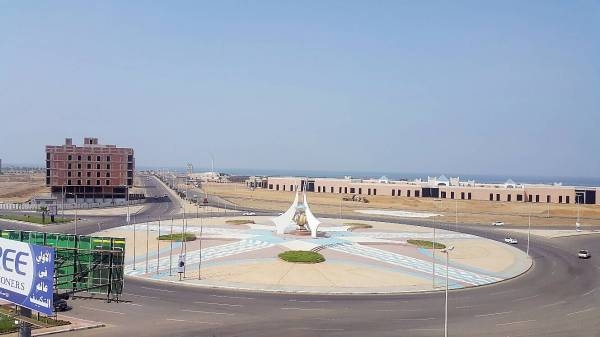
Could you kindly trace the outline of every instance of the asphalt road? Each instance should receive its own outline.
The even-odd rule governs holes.
[[[122,303],[108,303],[95,299],[75,299],[70,301],[74,309],[65,314],[107,323],[108,327],[64,334],[70,336],[287,336],[443,336],[444,316],[444,292],[438,292],[400,295],[344,296],[270,294],[206,289],[127,278]],[[534,264],[528,272],[514,279],[478,288],[449,291],[449,336],[480,336],[499,337],[513,336],[600,337],[600,255],[587,260],[579,260],[576,255],[578,249],[600,247],[600,237],[595,234],[563,238],[548,239],[532,236],[530,249]],[[503,241],[505,231],[495,228],[460,225],[450,229]],[[173,205],[150,204],[141,212],[142,216],[150,216],[175,209]],[[525,250],[526,237],[520,235],[518,248]],[[106,224],[117,224],[122,220],[113,219],[114,223]],[[390,221],[411,222],[403,219]],[[422,225],[431,224],[413,221]]]

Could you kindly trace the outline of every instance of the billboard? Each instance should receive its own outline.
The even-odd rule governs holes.
[[[54,249],[52,247],[48,247],[0,238],[0,298],[18,305],[49,315],[53,314]]]

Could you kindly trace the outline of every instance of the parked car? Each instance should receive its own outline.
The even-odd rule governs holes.
[[[71,307],[70,307],[65,299],[57,299],[53,301],[55,311],[58,312],[66,311],[71,309]]]
[[[242,214],[242,215],[247,216],[253,216],[257,214],[254,212],[248,211],[243,213]]]
[[[511,237],[507,237],[503,240],[507,243],[510,244],[516,244],[518,243],[517,239]]]
[[[503,226],[504,224],[504,222],[500,221],[496,221],[492,223],[492,226]]]
[[[578,257],[582,259],[587,259],[591,257],[591,253],[587,250],[580,250],[578,253]]]

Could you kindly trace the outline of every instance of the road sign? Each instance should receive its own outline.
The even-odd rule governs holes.
[[[50,216],[56,216],[57,214],[57,205],[49,205],[48,208],[48,212]]]
[[[181,254],[179,255],[178,266],[178,273],[184,273],[185,265],[185,255]]]
[[[53,315],[53,291],[54,269],[54,248],[47,247],[0,238],[0,299],[49,315]]]

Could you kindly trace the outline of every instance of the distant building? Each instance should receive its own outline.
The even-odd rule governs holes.
[[[501,202],[527,202],[569,204],[575,203],[586,204],[600,204],[600,188],[594,187],[564,186],[556,184],[551,185],[543,184],[518,184],[510,179],[501,184],[476,183],[472,180],[464,182],[457,178],[450,178],[443,175],[437,177],[428,177],[426,183],[419,178],[412,181],[390,180],[385,177],[375,179],[327,178],[277,177],[269,177],[258,186],[255,179],[247,180],[247,185],[278,191],[293,191],[297,188],[305,189],[309,192],[324,193],[347,194],[363,196],[377,196],[444,199],[473,200]]]
[[[135,168],[134,150],[130,148],[120,148],[113,145],[100,145],[97,138],[84,138],[83,146],[72,145],[72,138],[67,138],[64,145],[46,145],[46,185],[50,187],[53,194],[63,196],[67,199],[77,199],[82,202],[104,202],[119,199],[125,199],[129,188],[133,186],[133,179]]]

